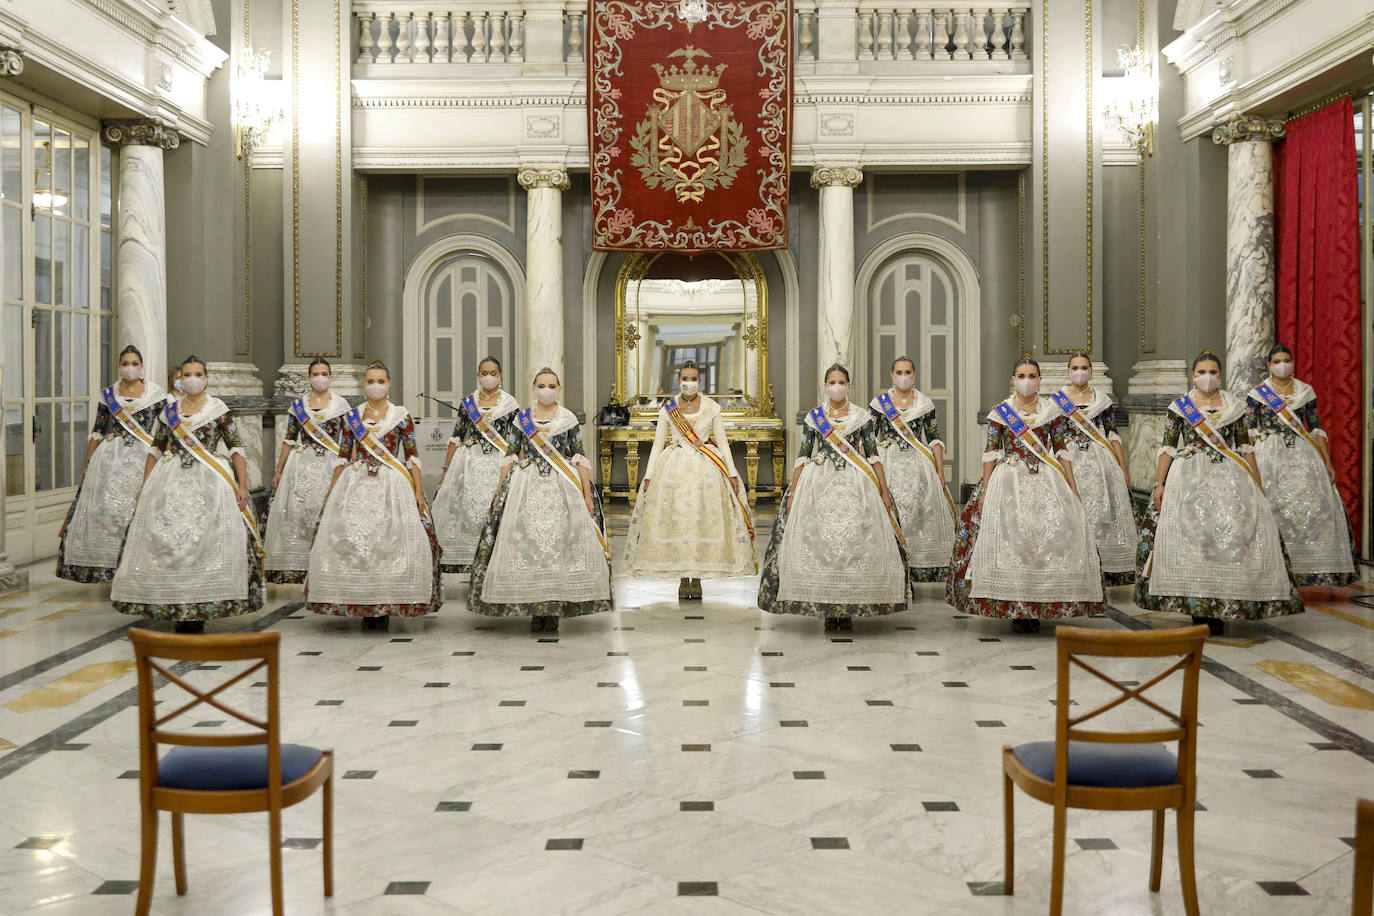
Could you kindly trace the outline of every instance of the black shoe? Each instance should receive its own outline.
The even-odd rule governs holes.
[[[362,630],[385,630],[389,628],[389,616],[368,616],[363,618]]]
[[[544,620],[544,631],[550,633],[557,633],[559,629],[559,618],[555,616],[547,616]]]
[[[533,616],[531,619],[530,631],[536,633],[544,631],[544,622],[545,618],[542,616]]]
[[[679,600],[690,600],[692,596],[691,579],[685,577],[680,579],[679,590],[678,594]]]
[[[1217,618],[1195,616],[1191,617],[1193,625],[1201,625],[1205,624],[1208,627],[1210,636],[1220,636],[1224,634],[1224,620]]]
[[[839,628],[839,618],[831,617],[824,618],[824,627],[825,631],[837,631]]]
[[[174,632],[181,634],[203,634],[205,625],[205,620],[190,620],[186,621],[176,621],[174,627]]]
[[[1041,621],[1035,618],[1018,618],[1012,620],[1013,632],[1018,633],[1039,633]]]
[[[850,617],[841,617],[837,619],[838,630],[848,632],[852,631],[853,627],[853,619]]]

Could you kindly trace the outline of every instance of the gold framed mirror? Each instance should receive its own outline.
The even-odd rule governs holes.
[[[677,367],[690,358],[701,370],[701,391],[719,403],[727,417],[774,417],[773,391],[768,379],[768,288],[760,263],[751,253],[713,252],[691,256],[666,252],[632,254],[617,274],[615,312],[615,381],[611,400],[631,408],[632,414],[654,414],[666,398],[675,394]]]

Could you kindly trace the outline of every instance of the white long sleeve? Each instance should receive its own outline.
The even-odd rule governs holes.
[[[668,427],[671,422],[665,410],[660,409],[657,417],[655,438],[642,480],[649,480],[653,477],[659,457],[667,443],[668,435]]]
[[[713,420],[711,437],[728,469],[730,477],[735,478],[739,477],[734,465],[724,422],[723,411],[718,410]]]

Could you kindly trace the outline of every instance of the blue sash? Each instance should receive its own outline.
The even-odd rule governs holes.
[[[1211,448],[1220,455],[1234,461],[1242,467],[1258,486],[1261,481],[1249,464],[1225,442],[1223,438],[1213,429],[1188,395],[1185,394],[1175,399],[1174,404],[1199,437]]]
[[[293,399],[290,410],[293,417],[304,430],[322,446],[338,455],[342,454],[341,448],[314,418],[310,413],[303,398],[298,398]]]
[[[482,414],[474,395],[468,395],[461,400],[465,411],[471,421],[487,441],[500,452],[504,453],[509,450],[509,445],[499,433],[490,424]]]
[[[1050,394],[1054,402],[1067,417],[1074,421],[1076,426],[1096,442],[1111,452],[1113,451],[1111,445],[1094,423],[1080,413],[1081,406],[1074,404],[1067,394],[1060,390]]]
[[[153,439],[148,433],[129,413],[119,401],[114,385],[102,389],[102,399],[112,416],[124,430],[150,448],[154,447]]]
[[[1004,424],[1027,448],[1038,459],[1052,466],[1068,479],[1067,472],[1060,462],[1054,457],[1029,427],[1005,401],[996,406],[995,411]]]

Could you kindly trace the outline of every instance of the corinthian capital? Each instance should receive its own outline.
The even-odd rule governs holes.
[[[529,190],[537,188],[552,188],[567,192],[570,188],[570,181],[567,171],[561,168],[522,168],[518,170],[517,179],[522,188]]]
[[[24,61],[19,51],[11,48],[0,48],[0,77],[11,77],[18,76],[24,70]]]
[[[1257,141],[1272,141],[1284,137],[1284,123],[1282,119],[1251,116],[1239,116],[1232,118],[1225,123],[1214,128],[1212,136],[1214,143],[1225,146],[1238,142]]]
[[[180,143],[179,135],[159,119],[145,119],[125,121],[108,121],[104,123],[103,134],[105,140],[116,145],[137,145],[156,146],[164,150],[176,149]]]
[[[862,182],[863,176],[861,169],[854,167],[841,167],[819,166],[813,169],[810,178],[810,183],[813,188],[832,187],[838,187],[855,188]]]

